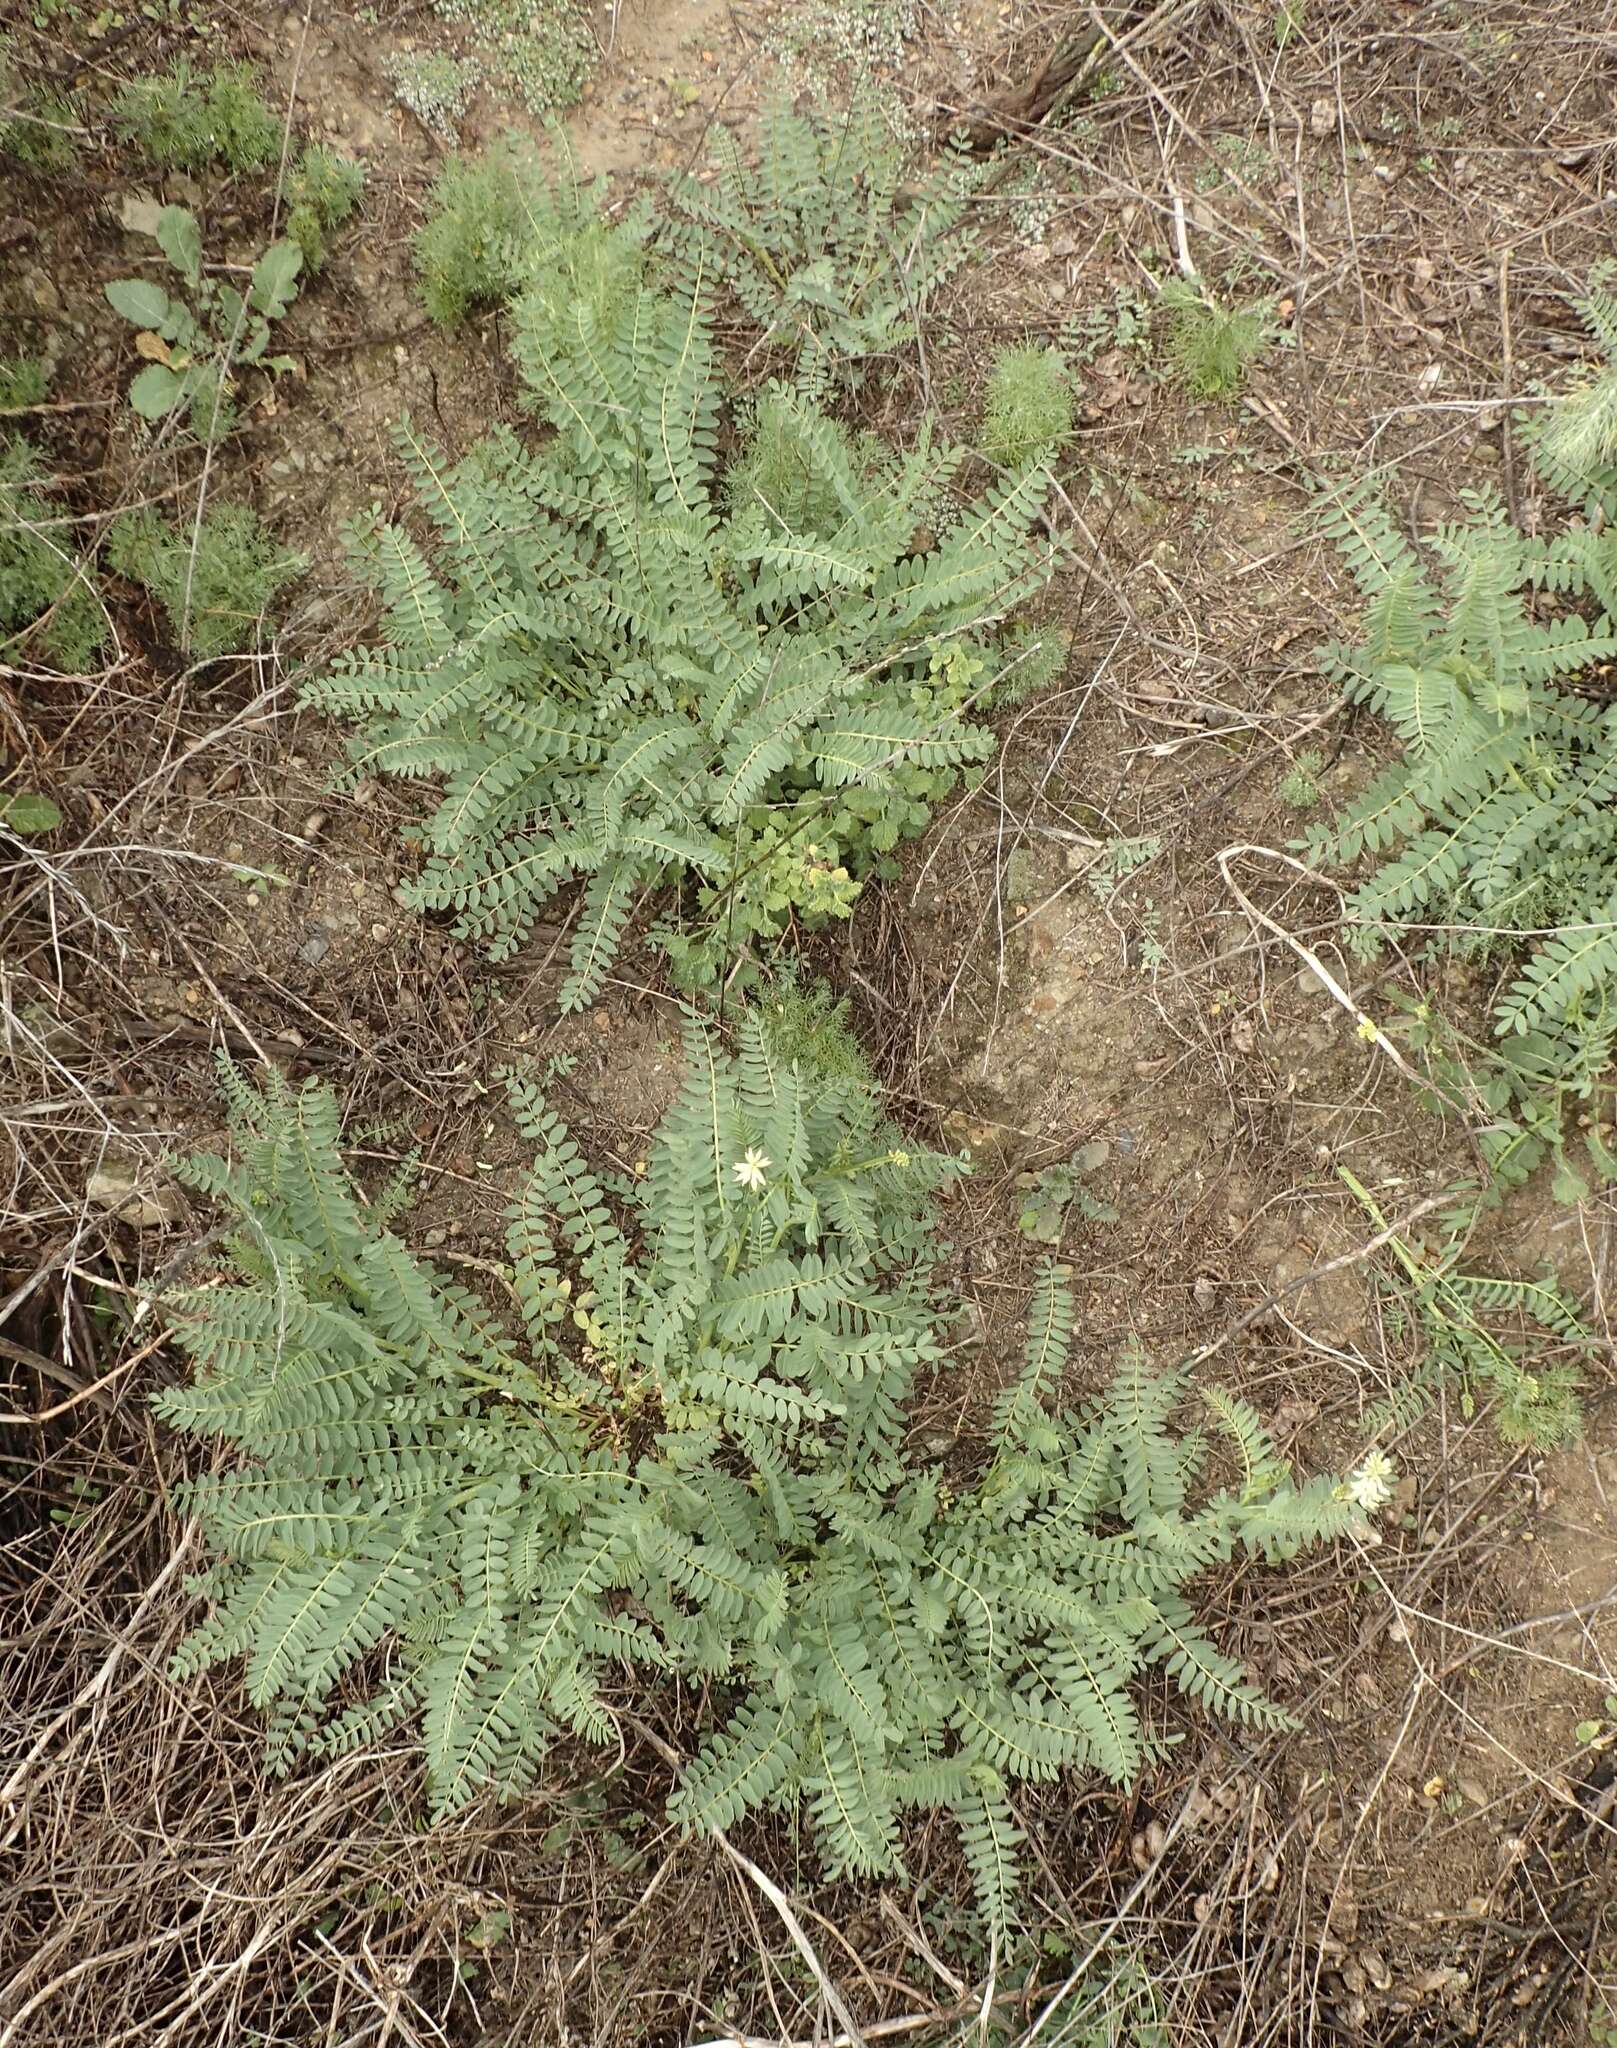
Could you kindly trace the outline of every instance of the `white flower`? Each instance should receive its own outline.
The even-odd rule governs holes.
[[[1376,1450],[1370,1452],[1359,1467],[1350,1477],[1347,1484],[1347,1496],[1354,1504],[1367,1513],[1374,1513],[1386,1505],[1393,1497],[1396,1468],[1393,1461],[1383,1452]]]
[[[743,1158],[733,1163],[733,1170],[738,1184],[760,1193],[766,1185],[766,1173],[772,1162],[768,1157],[756,1149],[749,1147]]]

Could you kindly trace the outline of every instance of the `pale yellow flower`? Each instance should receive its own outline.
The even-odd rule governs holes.
[[[734,1162],[733,1171],[739,1184],[755,1192],[762,1192],[766,1184],[766,1173],[772,1162],[768,1157],[750,1146],[741,1160]]]

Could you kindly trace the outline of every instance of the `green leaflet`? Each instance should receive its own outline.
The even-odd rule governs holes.
[[[985,1915],[1003,1938],[1017,1898],[1014,1788],[1084,1766],[1126,1782],[1150,1752],[1130,1690],[1152,1662],[1210,1711],[1272,1725],[1279,1713],[1195,1626],[1195,1575],[1239,1544],[1273,1560],[1341,1526],[1351,1509],[1329,1480],[1299,1489],[1250,1408],[1213,1401],[1239,1466],[1234,1488],[1210,1490],[1200,1440],[1172,1423],[1183,1381],[1128,1355],[1102,1404],[1082,1417],[1061,1405],[1075,1308],[1059,1273],[1039,1281],[1024,1360],[997,1412],[981,1470],[942,1478],[907,1443],[907,1394],[918,1366],[944,1362],[947,1306],[928,1295],[932,1193],[962,1166],[903,1144],[846,1058],[808,1069],[785,1047],[785,1008],[744,1016],[733,1049],[688,1017],[685,1084],[637,1180],[599,1178],[537,1087],[513,1081],[512,1109],[537,1158],[508,1226],[517,1329],[412,1256],[392,1230],[389,1203],[363,1204],[343,1168],[330,1093],[225,1077],[240,1163],[193,1161],[188,1177],[235,1214],[230,1279],[176,1294],[168,1305],[198,1377],[159,1400],[174,1426],[239,1450],[188,1490],[218,1561],[204,1582],[214,1609],[174,1659],[177,1678],[238,1656],[272,1727],[274,1764],[341,1754],[407,1722],[419,1728],[436,1808],[449,1811],[488,1787],[520,1793],[558,1731],[616,1744],[621,1706],[669,1672],[707,1689],[717,1716],[671,1790],[670,1817],[689,1829],[729,1827],[759,1807],[807,1814],[826,1869],[875,1876],[898,1868],[901,1811],[942,1807],[954,1815]],[[388,1672],[379,1690],[364,1658],[385,1640]]]

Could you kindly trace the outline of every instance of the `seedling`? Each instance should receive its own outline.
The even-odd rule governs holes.
[[[1096,1199],[1081,1184],[1082,1177],[1099,1169],[1110,1156],[1110,1146],[1102,1139],[1080,1146],[1066,1162],[1018,1176],[1017,1187],[1026,1191],[1018,1219],[1018,1228],[1037,1243],[1054,1246],[1062,1242],[1070,1209],[1075,1209],[1083,1219],[1095,1222],[1117,1222],[1119,1212],[1113,1204]]]
[[[167,206],[160,210],[153,233],[160,250],[188,288],[190,303],[144,277],[117,280],[104,287],[109,305],[136,328],[135,347],[147,364],[130,385],[130,402],[144,419],[161,422],[188,405],[192,430],[204,436],[228,419],[227,405],[236,364],[259,365],[277,374],[296,368],[290,356],[267,356],[273,322],[284,316],[294,301],[304,254],[294,241],[278,241],[265,250],[254,265],[245,299],[235,287],[204,272],[200,231],[193,215],[183,207]]]

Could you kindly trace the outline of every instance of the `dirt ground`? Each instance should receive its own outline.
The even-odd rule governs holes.
[[[557,1018],[566,911],[501,968],[396,901],[416,799],[398,786],[332,790],[341,737],[297,705],[298,682],[373,621],[339,558],[342,518],[403,492],[389,424],[408,409],[457,450],[516,409],[498,316],[445,338],[420,311],[408,250],[446,146],[394,100],[388,57],[456,38],[425,6],[158,6],[91,33],[90,7],[0,7],[20,65],[98,94],[186,49],[252,58],[295,107],[298,127],[365,158],[363,208],[284,325],[298,366],[219,449],[214,485],[247,497],[313,564],[257,658],[195,673],[136,588],[107,577],[118,648],[95,677],[57,677],[0,652],[0,730],[9,781],[53,797],[63,831],[0,854],[2,1609],[0,2048],[400,2043],[400,2048],[818,2039],[813,1985],[765,1901],[716,1851],[674,1840],[656,1746],[561,1755],[532,1799],[425,1830],[405,1750],[266,1781],[252,1710],[227,1676],[177,1688],[162,1676],[202,1557],[170,1494],[186,1463],[147,1405],[176,1363],[139,1299],[210,1225],[162,1168],[166,1153],[220,1140],[214,1052],[332,1081],[368,1169],[419,1149],[422,1194],[405,1234],[438,1257],[479,1255],[523,1162],[492,1091],[511,1058],[574,1054],[563,1105],[603,1156],[634,1159],[674,1084],[677,1007],[651,949],[632,945],[594,1012]],[[998,1335],[1026,1297],[1035,1250],[1015,1226],[1024,1180],[1082,1148],[1115,1222],[1069,1218],[1059,1252],[1080,1276],[1079,1374],[1098,1385],[1126,1337],[1244,1393],[1309,1468],[1362,1456],[1370,1414],[1418,1362],[1342,1166],[1418,1241],[1429,1200],[1477,1169],[1471,1135],[1432,1116],[1308,964],[1315,953],[1375,1017],[1428,971],[1342,954],[1336,892],[1285,858],[1302,825],[1287,779],[1310,751],[1326,807],[1364,780],[1385,739],[1332,701],[1316,650],[1352,618],[1346,579],[1306,517],[1319,475],[1381,473],[1411,522],[1429,523],[1481,484],[1537,516],[1509,407],[1581,357],[1569,296],[1617,246],[1617,7],[1525,0],[1175,0],[1104,14],[1117,47],[1061,121],[1032,130],[976,215],[982,247],[910,365],[869,393],[875,424],[897,433],[926,400],[969,442],[994,349],[1025,334],[1061,342],[1076,368],[1080,422],[1048,514],[1065,563],[1046,603],[1074,637],[1065,676],[999,717],[999,758],[840,930],[809,942],[916,1134],[974,1154],[957,1219],[969,1363],[915,1419],[931,1440],[968,1445],[1006,1370]],[[953,1849],[923,1831],[902,1886],[823,1885],[783,1833],[752,1829],[745,1845],[789,1890],[869,2041],[1535,2048],[1598,2042],[1617,2024],[1617,1387],[1610,1348],[1617,1214],[1610,1192],[1566,1209],[1535,1183],[1483,1227],[1471,1263],[1510,1273],[1552,1265],[1596,1329],[1583,1442],[1555,1454],[1512,1447],[1450,1391],[1388,1447],[1403,1478],[1376,1540],[1219,1586],[1221,1625],[1299,1728],[1271,1738],[1208,1725],[1161,1694],[1144,1703],[1179,1745],[1130,1795],[1075,1781],[1026,1799],[1040,1939],[980,2013],[985,1968]],[[875,85],[921,147],[972,121],[1003,122],[1081,6],[626,0],[593,14],[601,60],[568,129],[582,164],[626,195],[646,172],[697,161],[714,120],[747,130],[775,94]],[[89,538],[119,505],[194,495],[199,457],[151,447],[122,402],[134,361],[100,286],[127,271],[126,195],[177,193],[101,136],[62,174],[0,164],[0,353],[44,350],[57,366],[50,401],[23,420]],[[1233,404],[1187,400],[1131,311],[1174,262],[1180,225],[1197,265],[1234,294],[1273,295],[1284,330]],[[208,192],[209,235],[232,249],[261,243],[272,180]],[[468,142],[533,121],[484,92],[464,122]]]

